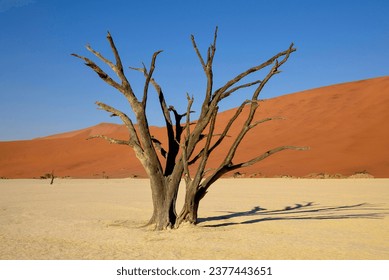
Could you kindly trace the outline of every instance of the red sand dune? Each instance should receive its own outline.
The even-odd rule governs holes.
[[[238,151],[234,163],[254,157],[273,147],[287,145],[310,146],[310,151],[284,151],[239,171],[247,176],[258,175],[270,177],[280,175],[303,176],[313,173],[341,174],[346,176],[365,171],[376,177],[389,177],[389,76],[347,83],[314,89],[262,101],[256,116],[258,120],[267,117],[282,117],[286,120],[277,120],[265,123],[250,131]],[[25,141],[0,142],[0,177],[13,178],[28,178],[39,177],[54,170],[55,175],[82,178],[145,176],[145,172],[129,147],[112,145],[100,139],[86,140],[90,135],[105,134],[125,139],[127,135],[125,127],[113,124],[100,124],[93,127],[43,138]],[[210,162],[210,167],[215,166],[225,153],[228,146],[227,141],[213,155]],[[222,130],[222,124],[227,122],[235,110],[230,110],[220,114],[216,126]],[[153,127],[152,132],[161,142],[166,144],[165,129]],[[236,125],[229,134],[233,136],[237,131]]]

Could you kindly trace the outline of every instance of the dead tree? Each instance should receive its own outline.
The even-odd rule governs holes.
[[[50,184],[51,186],[54,182],[55,177],[54,172],[54,170],[52,170],[52,172],[50,174],[51,182],[50,180]]]
[[[250,68],[225,83],[222,87],[214,89],[213,80],[213,63],[216,51],[217,27],[212,41],[205,58],[199,50],[193,35],[191,37],[192,44],[204,71],[207,81],[207,85],[198,120],[193,123],[191,119],[192,107],[194,98],[187,95],[187,111],[181,114],[177,112],[173,106],[168,106],[161,86],[153,77],[157,56],[163,51],[158,51],[153,54],[149,68],[144,65],[140,68],[129,68],[141,72],[145,79],[142,96],[136,96],[126,76],[119,53],[109,32],[107,38],[115,59],[114,63],[88,45],[86,48],[115,72],[119,81],[114,79],[89,58],[75,54],[71,54],[83,60],[87,66],[94,70],[102,80],[119,91],[127,100],[136,119],[136,124],[122,111],[101,102],[96,102],[99,108],[108,112],[113,116],[118,116],[128,129],[129,136],[128,140],[115,139],[100,134],[92,138],[102,138],[111,143],[130,146],[142,164],[149,177],[152,192],[153,214],[147,225],[155,225],[156,230],[177,227],[185,221],[196,225],[199,203],[206,194],[210,186],[222,176],[228,172],[252,165],[276,153],[288,149],[303,151],[304,147],[282,146],[272,149],[245,162],[233,163],[237,149],[248,132],[259,124],[275,119],[269,118],[258,121],[253,121],[258,105],[260,92],[271,78],[280,72],[280,68],[295,50],[292,44],[285,50],[275,55],[266,61]],[[146,114],[146,109],[150,85],[155,89],[165,123],[168,142],[165,149],[160,141],[151,135]],[[218,114],[219,102],[245,88],[252,88],[253,92],[251,98],[242,102],[231,119],[217,135],[215,125]],[[209,172],[206,168],[209,157],[227,137],[230,130],[238,118],[243,116],[245,120],[223,160],[218,167]],[[183,177],[186,184],[186,191],[185,202],[182,210],[177,216],[176,209],[176,200],[180,182]],[[257,80],[241,84],[242,79],[251,77],[255,73],[263,69],[268,69],[262,80]],[[196,163],[195,171],[190,167]],[[247,113],[243,115],[244,108]]]

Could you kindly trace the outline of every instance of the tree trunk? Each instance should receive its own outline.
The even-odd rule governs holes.
[[[197,224],[198,213],[199,203],[200,201],[195,199],[195,197],[191,197],[187,199],[186,199],[182,210],[180,214],[177,219],[175,227],[177,228],[183,223]]]
[[[175,226],[177,228],[183,223],[197,224],[198,216],[198,212],[199,206],[201,199],[205,196],[206,192],[201,186],[190,184],[187,188],[184,204],[182,210],[177,218]]]
[[[146,226],[151,225],[155,225],[155,230],[162,230],[166,229],[171,228],[175,225],[177,218],[176,207],[176,203],[179,186],[180,181],[172,181],[167,178],[166,177],[164,181],[154,180],[151,177],[151,184],[153,207],[153,212],[152,216]]]

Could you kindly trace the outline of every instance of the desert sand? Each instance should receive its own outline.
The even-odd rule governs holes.
[[[146,223],[151,214],[151,200],[148,179],[56,179],[52,186],[48,180],[0,180],[0,259],[191,259],[358,259],[389,259],[389,179],[330,179],[326,180],[308,179],[221,179],[212,187],[200,206],[200,223],[196,226],[185,225],[179,229],[156,232],[140,226]]]
[[[286,175],[303,177],[315,173],[339,174],[349,176],[359,172],[366,172],[377,178],[389,178],[389,150],[386,146],[389,142],[389,76],[323,87],[264,100],[256,115],[257,121],[269,117],[281,117],[285,119],[265,123],[258,126],[250,132],[240,146],[234,162],[245,161],[272,148],[283,145],[309,146],[309,151],[284,151],[250,167],[239,171],[247,177],[270,177]],[[121,139],[128,139],[128,133],[124,126],[105,123],[84,129],[37,139],[21,141],[0,142],[0,178],[38,178],[54,171],[55,175],[62,177],[83,178],[104,178],[146,177],[145,171],[129,147],[108,144],[103,139],[86,140],[90,135],[103,134]],[[233,137],[229,137],[219,148],[209,160],[209,167],[215,167],[223,157],[230,146]],[[234,113],[235,109],[219,113],[217,125],[221,130]],[[151,127],[152,135],[159,139],[165,148],[167,143],[165,128]],[[232,136],[237,134],[239,126],[234,126],[229,134]]]

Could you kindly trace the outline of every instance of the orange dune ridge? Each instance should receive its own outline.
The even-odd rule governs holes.
[[[375,177],[389,178],[389,150],[387,146],[389,142],[389,76],[334,85],[281,96],[262,101],[256,115],[256,121],[269,117],[282,117],[282,120],[275,120],[261,124],[248,133],[237,152],[234,163],[250,159],[272,148],[283,145],[307,146],[311,148],[306,151],[283,151],[249,167],[239,170],[245,177],[271,177],[284,175],[301,177],[319,173],[348,176],[363,172],[368,173]],[[129,147],[118,145],[111,145],[101,139],[85,140],[90,136],[100,134],[127,139],[126,128],[120,125],[104,123],[85,129],[32,140],[20,141],[0,142],[0,178],[38,178],[53,171],[57,177],[88,178],[99,178],[146,177],[145,172]],[[215,151],[209,162],[209,168],[215,167],[226,153],[229,145],[239,130],[239,125],[244,119],[243,115],[232,128],[226,141]],[[236,109],[232,109],[219,114],[216,126],[221,130],[214,133],[220,133]],[[152,127],[152,134],[166,146],[166,134],[164,128]]]

